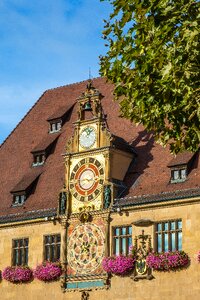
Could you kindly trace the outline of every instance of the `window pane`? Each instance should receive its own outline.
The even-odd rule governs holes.
[[[25,260],[24,262],[27,266],[28,264],[28,248],[26,248],[25,251]]]
[[[115,235],[119,235],[120,234],[120,230],[121,229],[117,228],[115,230]]]
[[[182,221],[180,219],[178,222],[178,229],[182,229]]]
[[[181,178],[184,179],[186,178],[186,169],[182,169],[181,172]]]
[[[168,223],[164,223],[164,230],[168,230]]]
[[[175,170],[173,173],[175,181],[177,179],[179,179],[179,170]]]
[[[128,249],[131,245],[132,247],[132,238],[130,238],[132,237],[128,238]]]
[[[59,260],[60,258],[60,245],[58,245],[57,250],[57,256],[56,260]]]
[[[157,225],[157,231],[161,231],[162,229],[162,224],[160,223],[158,224]]]
[[[124,227],[122,227],[122,235],[126,235],[126,228]]]
[[[171,230],[175,230],[175,222],[171,222]]]
[[[115,254],[118,255],[120,254],[119,247],[119,239],[117,239],[119,238],[115,239]]]
[[[175,236],[175,232],[171,234],[171,247],[172,251],[175,251],[176,249]]]
[[[126,255],[126,238],[122,238],[122,254],[125,255]]]
[[[178,232],[178,250],[182,250],[182,232]]]
[[[160,234],[158,234],[158,242],[157,240],[158,244],[158,252],[162,252],[162,235]]]
[[[128,232],[131,236],[132,232],[132,226],[129,226],[128,231]]]
[[[23,264],[23,249],[20,248],[18,252],[19,253],[18,260],[18,264],[21,265]]]
[[[165,252],[169,251],[168,238],[168,233],[165,233],[164,236],[164,250]]]

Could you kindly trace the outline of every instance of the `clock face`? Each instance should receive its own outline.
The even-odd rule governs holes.
[[[81,147],[86,148],[86,149],[92,147],[94,144],[96,140],[96,132],[94,128],[87,126],[89,127],[84,128],[80,134],[80,138],[79,139]]]
[[[101,193],[102,187],[104,180],[104,170],[100,162],[96,159],[92,157],[88,157],[81,160],[76,164],[71,173],[70,180],[70,189],[73,196],[78,200],[83,202],[84,201],[91,201],[93,200]]]

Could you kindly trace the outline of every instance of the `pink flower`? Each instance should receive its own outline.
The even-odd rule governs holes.
[[[20,283],[30,281],[32,278],[32,270],[28,267],[18,266],[15,266],[11,267],[7,267],[3,270],[2,275],[3,279],[4,279],[11,282],[16,283]]]
[[[131,271],[134,267],[134,265],[135,259],[132,257],[128,257],[124,256],[120,255],[122,256],[117,256],[105,257],[102,262],[103,269],[107,272],[110,273],[118,275],[124,275]]]
[[[62,272],[62,270],[60,264],[58,263],[45,262],[39,265],[38,265],[34,271],[34,277],[42,281],[52,281],[57,279],[61,276]]]
[[[189,258],[187,254],[183,251],[177,251],[173,252],[169,252],[157,253],[153,252],[149,253],[146,259],[147,266],[156,270],[162,270],[167,271],[183,267],[188,265],[189,261]]]

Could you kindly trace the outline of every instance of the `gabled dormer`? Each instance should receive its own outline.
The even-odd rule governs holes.
[[[35,187],[40,175],[41,175],[42,171],[42,169],[40,168],[38,169],[33,169],[23,176],[23,177],[10,192],[13,196],[12,206],[22,206],[26,200],[29,196],[29,195],[33,193]]]
[[[33,161],[32,166],[34,167],[43,165],[45,162],[45,161],[49,155],[53,150],[54,144],[55,146],[56,141],[60,135],[60,133],[59,133],[52,135],[48,135],[34,148],[31,152],[33,155]]]
[[[63,106],[65,107],[60,107],[54,114],[50,116],[47,120],[49,124],[49,133],[54,133],[59,132],[64,124],[70,117],[72,110],[74,106],[74,103],[73,105]]]
[[[170,169],[171,173],[171,177],[170,181],[171,183],[175,183],[184,182],[187,178],[192,166],[192,164],[195,154],[190,152],[182,152],[184,153],[180,153],[175,157],[174,157],[168,165],[168,166]]]

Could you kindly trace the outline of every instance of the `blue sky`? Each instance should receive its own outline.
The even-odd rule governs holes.
[[[103,20],[108,18],[111,8],[107,2],[101,2],[99,0],[0,0],[0,145],[29,109],[45,90],[51,88],[87,79],[89,75],[89,66],[91,69],[91,75],[97,78],[99,67],[99,55],[105,53],[104,41],[101,37],[103,28]]]

